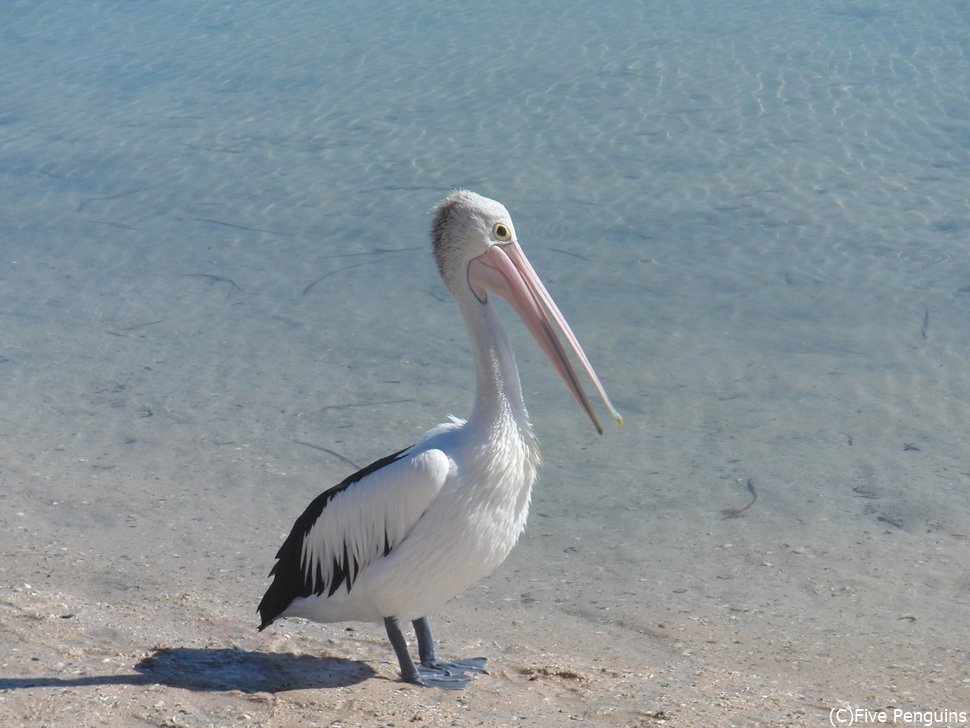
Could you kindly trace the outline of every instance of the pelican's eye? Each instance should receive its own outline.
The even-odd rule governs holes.
[[[504,223],[496,223],[492,229],[492,233],[495,239],[501,242],[506,242],[511,240],[511,231]]]

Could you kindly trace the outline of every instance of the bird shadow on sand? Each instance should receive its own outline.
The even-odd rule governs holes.
[[[74,677],[48,677],[0,678],[0,691],[40,687],[69,687],[115,685],[150,685],[159,684],[181,689],[204,692],[240,691],[248,693],[343,687],[359,683],[376,675],[375,671],[365,663],[339,658],[258,652],[232,648],[199,649],[195,648],[159,648],[135,665],[133,674],[89,675]]]

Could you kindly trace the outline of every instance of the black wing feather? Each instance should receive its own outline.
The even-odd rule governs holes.
[[[327,590],[321,564],[317,564],[316,580],[313,574],[304,572],[302,561],[303,541],[329,502],[339,493],[376,471],[400,459],[411,448],[406,448],[372,463],[316,497],[296,521],[290,533],[276,555],[277,561],[268,575],[275,578],[264,595],[258,607],[262,622],[259,628],[260,632],[274,621],[290,604],[296,597],[306,597],[327,591],[330,597],[346,580],[348,592],[359,571],[355,560],[349,562],[345,543],[343,565],[334,560],[332,571],[332,582]],[[385,533],[385,555],[391,550]],[[319,587],[314,590],[314,582]]]

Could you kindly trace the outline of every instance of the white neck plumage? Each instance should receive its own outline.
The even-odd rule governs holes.
[[[532,440],[532,431],[522,394],[518,371],[509,341],[492,302],[482,304],[469,294],[459,305],[469,336],[474,358],[476,384],[474,402],[469,422],[476,428],[491,429],[513,425],[523,440]]]

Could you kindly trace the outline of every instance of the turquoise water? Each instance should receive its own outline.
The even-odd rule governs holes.
[[[961,2],[677,3],[354,3],[24,3],[5,6],[0,41],[0,354],[4,553],[55,556],[64,543],[77,555],[57,587],[93,595],[120,593],[136,578],[145,595],[167,591],[176,576],[190,592],[214,571],[224,574],[217,593],[249,620],[282,534],[313,495],[359,466],[408,444],[450,412],[466,415],[472,378],[464,331],[427,255],[428,212],[451,188],[468,187],[507,204],[526,250],[586,348],[628,426],[599,440],[508,310],[526,393],[546,459],[529,531],[507,565],[466,602],[513,602],[524,620],[561,614],[632,631],[630,652],[648,655],[647,626],[690,612],[724,635],[748,629],[793,640],[807,660],[848,637],[898,645],[905,618],[919,612],[908,660],[966,666],[965,654],[946,637],[968,625],[970,350],[970,16]],[[851,609],[833,609],[832,591],[855,588]],[[10,561],[2,578],[10,584],[34,578]],[[750,480],[758,500],[738,519],[721,514],[748,502]],[[759,614],[755,627],[732,624],[738,608]]]

